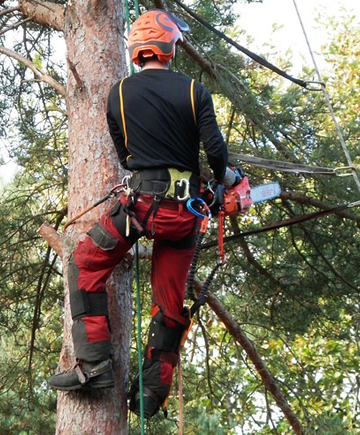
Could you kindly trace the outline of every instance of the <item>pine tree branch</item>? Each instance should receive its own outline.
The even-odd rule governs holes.
[[[233,337],[243,348],[254,365],[265,386],[271,393],[274,399],[293,429],[296,435],[305,435],[305,432],[301,424],[289,405],[285,397],[278,386],[274,378],[252,343],[241,328],[238,323],[234,320],[226,309],[216,297],[209,291],[207,302],[219,318],[224,324],[229,332]],[[198,290],[201,286],[198,282],[194,282]]]
[[[291,191],[281,192],[280,198],[285,201],[290,200],[298,203],[304,205],[309,205],[325,210],[330,209],[334,207],[334,205],[329,203],[325,201],[320,201],[316,199],[309,197],[305,195],[301,195]],[[346,210],[340,211],[334,211],[334,213],[340,217],[352,220],[356,222],[359,228],[360,226],[360,217]]]
[[[44,72],[35,64],[18,53],[4,47],[0,45],[0,53],[1,53],[14,59],[21,63],[25,66],[32,70],[36,76],[40,78],[41,80],[49,85],[58,92],[61,96],[66,96],[66,91],[65,87],[58,82],[53,78]]]
[[[340,280],[345,284],[357,292],[360,293],[359,289],[350,282],[343,277],[341,273],[338,271],[336,269],[326,257],[321,250],[318,245],[315,241],[310,231],[307,230],[307,228],[300,224],[300,227],[316,251],[319,256],[323,261],[331,272]],[[308,262],[306,258],[299,249],[295,241],[293,229],[290,228],[294,248],[298,253],[306,264],[310,267],[316,270],[317,273],[325,275],[324,273],[316,269],[313,265]],[[296,216],[290,205],[288,201],[284,201],[284,204],[288,211],[291,217]]]
[[[59,31],[63,31],[65,23],[65,8],[57,4],[50,2],[40,2],[36,0],[28,0],[30,1],[19,0],[19,4],[18,7],[21,12],[28,17],[38,24],[49,26]]]

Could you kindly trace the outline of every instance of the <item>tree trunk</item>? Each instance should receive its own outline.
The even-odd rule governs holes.
[[[68,72],[67,93],[67,105],[69,120],[69,219],[106,194],[112,186],[119,182],[119,169],[118,160],[108,130],[106,119],[106,101],[110,88],[117,80],[126,75],[125,50],[123,44],[124,17],[122,0],[75,0],[68,2],[65,17],[64,35],[67,47]],[[131,269],[122,263],[113,275],[108,285],[110,319],[112,326],[116,388],[112,390],[102,390],[89,393],[77,392],[59,393],[56,434],[69,435],[99,434],[103,435],[126,434],[126,397],[130,346],[131,316]],[[68,229],[63,249],[64,255],[64,275],[66,278],[67,260],[70,252],[100,216],[111,204],[107,202],[87,214]],[[60,370],[69,369],[74,363],[74,357],[71,333],[71,319],[67,283],[66,287],[65,308],[64,339],[60,362]]]

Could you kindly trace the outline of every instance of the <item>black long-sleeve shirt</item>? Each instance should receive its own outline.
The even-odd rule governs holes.
[[[161,168],[176,168],[180,170],[189,170],[199,175],[199,142],[203,143],[209,164],[213,171],[216,179],[221,180],[224,174],[228,160],[228,151],[216,121],[211,95],[201,84],[196,82],[194,86],[194,96],[195,118],[191,98],[191,79],[178,73],[167,70],[153,69],[148,69],[124,79],[122,86],[123,104],[123,114],[121,108],[119,89],[119,82],[110,91],[108,102],[107,118],[110,131],[118,156],[123,167],[130,170]],[[125,122],[126,132],[124,132],[123,122]]]

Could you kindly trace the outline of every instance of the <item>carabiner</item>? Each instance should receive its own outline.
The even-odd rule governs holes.
[[[348,170],[356,171],[356,168],[353,166],[343,166],[341,167],[337,167],[333,169],[334,173],[339,177],[345,177],[350,176],[353,174],[351,173],[343,173],[345,174],[338,173],[339,171]]]
[[[183,178],[179,181],[179,185],[181,188],[184,182],[185,184],[185,190],[184,195],[185,196],[181,197],[179,195],[175,198],[179,201],[184,201],[190,198],[189,187],[190,184],[188,179],[184,178]]]
[[[202,198],[191,198],[187,201],[186,205],[189,211],[199,218],[203,219],[207,216],[209,219],[210,221],[212,218],[212,214],[209,208],[205,202]],[[207,213],[208,214],[202,214],[193,208],[191,204],[193,202],[196,201],[200,202],[203,207]]]
[[[305,89],[312,91],[314,91],[318,92],[322,91],[322,89],[326,87],[326,84],[324,82],[320,81],[306,81],[306,85]],[[319,86],[317,87],[312,87],[308,86],[311,84],[315,84]]]

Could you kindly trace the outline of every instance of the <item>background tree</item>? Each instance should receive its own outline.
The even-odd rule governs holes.
[[[22,169],[12,185],[3,192],[0,209],[1,303],[7,308],[0,313],[1,340],[0,397],[1,433],[51,433],[55,415],[55,395],[47,389],[46,380],[55,369],[60,348],[63,289],[61,264],[55,254],[38,236],[36,230],[46,217],[54,228],[62,228],[67,204],[66,191],[68,187],[70,217],[96,200],[117,181],[117,160],[108,136],[104,117],[106,96],[111,85],[124,73],[122,4],[97,2],[89,4],[34,3],[5,1],[0,4],[2,71],[0,134],[6,139]],[[185,351],[184,372],[185,434],[289,433],[290,423],[279,410],[269,388],[263,384],[243,344],[251,344],[266,364],[307,434],[357,434],[359,417],[358,282],[358,215],[349,211],[298,226],[228,244],[228,263],[217,275],[209,302],[220,318],[209,308],[202,310]],[[220,124],[235,161],[237,152],[277,160],[333,167],[343,165],[344,159],[321,95],[286,85],[283,80],[236,53],[171,2],[144,2],[144,7],[166,7],[185,18],[192,28],[189,37],[178,54],[175,69],[201,79],[214,95]],[[251,229],[298,214],[357,199],[359,194],[348,178],[285,174],[243,164],[253,184],[278,178],[284,190],[281,199],[255,207],[249,215],[227,224],[227,232]],[[358,126],[356,101],[348,90],[357,91],[358,30],[354,17],[343,15],[328,21],[329,42],[327,56],[334,66],[326,80],[354,162],[359,153],[357,136]],[[81,398],[77,394],[59,395],[57,433],[91,433],[94,427],[102,433],[126,433],[124,401],[127,367],[127,362],[116,365],[120,377],[116,391]],[[232,1],[199,1],[191,7],[220,29],[234,36]],[[113,280],[112,298],[126,302],[124,320],[129,313],[131,272],[126,261]],[[104,209],[99,209],[71,228],[63,246],[64,258],[78,239]],[[164,420],[159,415],[147,425],[146,434],[177,434],[176,419]],[[147,314],[151,301],[148,274],[149,264],[145,259],[142,265],[142,311]],[[204,280],[217,257],[216,250],[203,251],[197,275]],[[117,355],[127,357],[128,329],[125,321],[122,336],[123,349],[115,342]],[[67,326],[61,364],[67,368],[71,351]],[[60,62],[54,43],[63,39],[67,44],[67,58]],[[130,376],[136,376],[136,349],[133,343]],[[170,408],[176,416],[176,380]],[[131,433],[137,433],[138,418],[131,416]],[[313,72],[308,66],[303,73],[303,79],[312,78]],[[282,59],[280,66],[290,68],[290,57]],[[120,394],[123,399],[121,413],[117,402]],[[215,237],[215,228],[209,234],[210,239]],[[66,325],[71,321],[65,311]],[[120,318],[113,308],[113,318]]]

